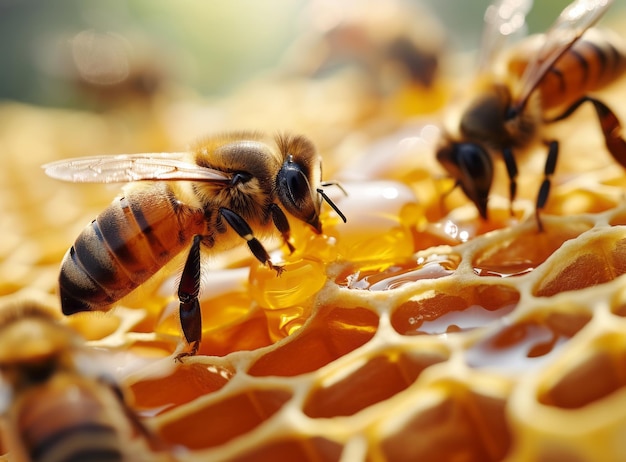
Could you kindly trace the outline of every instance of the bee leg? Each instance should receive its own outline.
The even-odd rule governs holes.
[[[544,170],[544,178],[540,187],[537,197],[535,211],[536,220],[539,232],[543,232],[544,228],[540,218],[540,212],[544,207],[549,196],[551,182],[550,180],[555,170],[558,157],[559,145],[557,141],[544,142],[548,148],[548,153]]]
[[[568,117],[585,102],[591,102],[593,105],[599,120],[604,137],[606,147],[617,162],[626,168],[626,142],[622,137],[622,127],[618,119],[614,113],[610,108],[600,101],[591,97],[585,96],[574,103],[563,113],[557,117],[546,121],[547,122],[554,122],[562,120]]]
[[[182,274],[178,290],[178,295],[180,303],[179,313],[182,330],[187,342],[191,347],[191,351],[182,353],[177,356],[176,360],[180,361],[182,357],[195,355],[200,345],[202,330],[201,310],[198,298],[200,288],[201,274],[201,268],[200,247],[202,240],[202,235],[195,235]]]
[[[587,98],[593,103],[597,113],[605,140],[606,147],[617,162],[626,168],[626,142],[621,135],[622,133],[622,128],[621,124],[613,111],[600,101],[591,98]]]
[[[223,207],[219,209],[219,214],[223,217],[237,234],[247,241],[247,245],[253,254],[262,264],[266,264],[269,268],[275,270],[278,276],[284,270],[282,266],[274,265],[271,263],[270,256],[259,240],[254,237],[253,232],[249,225],[241,216],[229,209]]]
[[[290,226],[288,221],[284,213],[280,207],[277,204],[273,203],[270,206],[270,211],[272,216],[273,222],[275,226],[281,234],[285,244],[287,245],[291,253],[295,252],[295,247],[291,244],[290,239]]]
[[[510,213],[512,217],[514,214],[513,207],[513,203],[515,199],[517,190],[517,184],[516,179],[518,175],[518,170],[516,162],[513,153],[512,149],[509,147],[505,147],[502,152],[509,179]]]

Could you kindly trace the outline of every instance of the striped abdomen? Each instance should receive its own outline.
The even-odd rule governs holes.
[[[15,410],[14,423],[18,446],[11,451],[23,452],[32,462],[68,462],[87,461],[110,462],[127,460],[123,454],[124,447],[120,437],[121,433],[117,427],[121,424],[125,425],[123,433],[130,433],[131,427],[119,419],[115,409],[110,409],[113,402],[110,390],[104,386],[98,387],[78,381],[57,380],[45,385],[22,397]],[[111,403],[106,404],[101,398],[107,398]]]
[[[144,282],[189,245],[193,235],[205,233],[204,213],[178,202],[169,185],[165,183],[155,183],[147,187],[132,187],[126,196],[116,200],[83,230],[63,260],[59,280],[62,309],[65,314],[94,309],[102,309],[122,298]]]
[[[589,29],[571,48],[564,53],[548,71],[537,87],[541,95],[541,103],[544,110],[568,107],[575,102],[590,92],[599,90],[616,80],[626,72],[626,50],[618,37],[600,29]],[[520,52],[520,60],[513,59],[511,63],[512,70],[518,72],[521,76],[521,70],[536,53],[543,40],[535,38],[533,45],[524,51],[525,63]]]

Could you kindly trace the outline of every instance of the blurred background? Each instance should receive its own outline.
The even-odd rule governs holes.
[[[105,2],[86,2],[82,0],[0,0],[0,99],[60,107],[83,107],[95,104],[93,98],[86,98],[85,85],[105,86],[124,82],[123,92],[154,93],[163,81],[174,82],[204,97],[225,94],[258,73],[275,68],[291,51],[304,32],[329,28],[341,15],[340,8],[351,10],[351,15],[377,8],[388,0],[353,0],[342,2],[327,0],[217,0],[209,2],[198,0],[161,1],[147,0],[109,0]],[[443,30],[445,49],[454,51],[471,50],[478,46],[484,10],[490,2],[486,0],[425,0],[404,2],[403,7],[411,8],[416,29],[429,28],[435,23]],[[545,30],[569,1],[537,2],[528,18],[531,33]],[[609,14],[624,8],[620,1]]]

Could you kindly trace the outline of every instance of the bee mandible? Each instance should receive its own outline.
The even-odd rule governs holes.
[[[88,310],[105,310],[139,286],[185,249],[189,249],[178,288],[181,328],[191,351],[180,356],[196,354],[200,343],[202,331],[199,297],[201,274],[201,250],[215,253],[234,247],[244,240],[257,260],[280,273],[283,267],[273,264],[267,251],[257,238],[279,232],[291,252],[295,249],[290,239],[290,225],[285,213],[309,225],[315,233],[321,233],[320,208],[325,200],[345,222],[345,217],[321,188],[332,183],[322,183],[321,159],[310,140],[302,136],[282,135],[271,137],[251,132],[234,132],[201,140],[190,152],[99,156],[61,160],[42,166],[50,177],[73,182],[128,182],[123,195],[117,199],[83,230],[64,257],[59,278],[62,311],[65,315]]]
[[[492,4],[485,13],[485,23],[476,94],[461,114],[456,135],[446,134],[437,152],[437,159],[475,205],[481,217],[487,219],[487,202],[494,175],[493,156],[502,155],[509,179],[509,193],[511,208],[516,195],[518,169],[514,153],[530,144],[540,133],[542,126],[566,119],[585,103],[590,103],[595,109],[607,149],[619,164],[626,168],[626,144],[621,134],[622,127],[614,112],[603,102],[592,96],[590,92],[604,88],[623,75],[626,70],[626,53],[617,40],[606,31],[591,28],[609,8],[613,0],[576,0],[567,6],[545,34],[528,37],[508,49],[507,57],[502,59],[504,44],[510,36],[519,34],[524,28],[526,15],[532,5],[532,0],[499,0]],[[539,213],[546,203],[559,152],[559,143],[555,140],[543,140],[548,152],[544,170],[544,175],[536,200],[536,220],[540,231],[542,227]],[[504,61],[499,69],[497,59]]]

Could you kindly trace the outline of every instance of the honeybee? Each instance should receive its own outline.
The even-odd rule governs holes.
[[[4,307],[0,315],[0,410],[3,426],[3,439],[9,451],[9,460],[15,461],[144,460],[173,460],[167,449],[144,425],[125,403],[122,391],[107,374],[97,370],[98,363],[77,333],[59,323],[51,311],[33,301]]]
[[[117,199],[83,230],[67,253],[62,263],[59,280],[62,310],[65,315],[87,310],[105,310],[143,283],[183,250],[190,248],[178,287],[181,327],[190,350],[178,357],[196,354],[201,340],[201,313],[198,299],[201,275],[201,249],[215,253],[230,248],[245,240],[254,257],[280,274],[283,268],[271,262],[269,254],[255,235],[266,236],[277,230],[290,251],[294,250],[290,237],[290,226],[285,212],[308,225],[316,233],[322,233],[320,214],[322,201],[326,201],[345,222],[345,217],[321,188],[330,184],[321,182],[321,159],[310,140],[302,136],[278,135],[272,138],[251,132],[241,132],[212,137],[198,143],[190,152],[86,157],[55,162],[43,166],[47,174],[58,179],[75,182],[130,182],[123,195]]]
[[[509,192],[511,207],[516,195],[518,170],[514,152],[525,147],[538,137],[543,126],[566,119],[585,102],[591,103],[596,111],[607,149],[619,164],[626,167],[626,143],[621,136],[621,124],[612,110],[589,93],[603,88],[624,74],[626,67],[626,53],[608,32],[591,28],[611,5],[612,0],[576,0],[563,10],[556,21],[545,34],[528,37],[509,49],[499,69],[495,60],[500,59],[507,37],[518,34],[525,26],[525,17],[532,4],[532,0],[500,0],[492,4],[485,13],[485,26],[477,84],[478,88],[459,119],[457,136],[447,134],[437,152],[437,159],[475,205],[481,217],[487,219],[487,203],[494,172],[492,156],[502,155],[509,179]],[[536,220],[540,231],[542,226],[539,214],[549,195],[551,177],[555,170],[560,144],[555,140],[543,140],[548,149],[543,178],[536,200]]]

